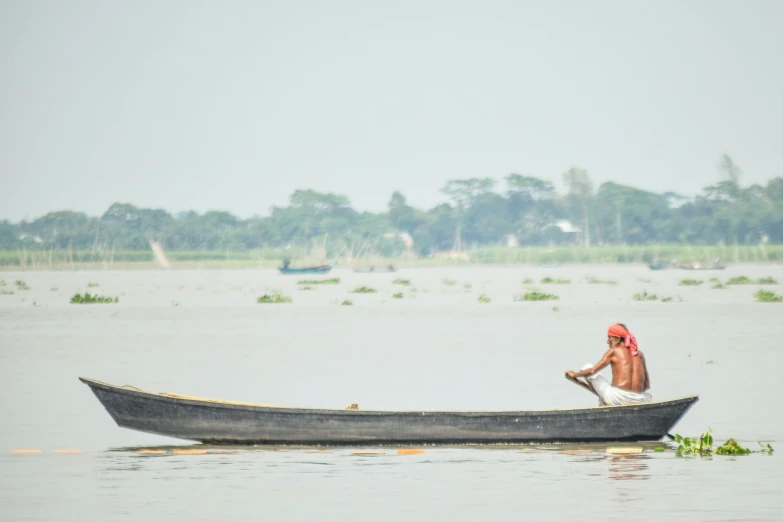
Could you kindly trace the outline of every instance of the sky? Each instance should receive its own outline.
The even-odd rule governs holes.
[[[582,1],[256,1],[138,0],[133,2],[0,0],[0,219],[32,219],[54,210],[75,210],[98,216],[117,201],[174,212],[224,210],[242,217],[267,214],[271,205],[285,206],[292,191],[305,188],[345,194],[358,210],[383,211],[394,190],[400,190],[415,207],[429,207],[446,199],[438,192],[447,180],[486,176],[500,179],[512,172],[548,179],[562,187],[562,173],[573,166],[587,169],[596,184],[609,180],[655,191],[693,195],[718,179],[717,160],[726,152],[743,168],[742,184],[763,183],[783,171],[783,0]]]

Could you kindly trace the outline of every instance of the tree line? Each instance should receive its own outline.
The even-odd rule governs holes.
[[[772,178],[766,185],[741,185],[741,168],[726,154],[718,162],[719,178],[692,199],[672,192],[656,193],[609,181],[595,188],[588,171],[575,167],[562,174],[567,191],[559,194],[551,180],[513,173],[504,177],[503,187],[490,177],[450,180],[442,187],[443,202],[427,210],[410,206],[401,191],[392,193],[386,212],[360,212],[352,208],[349,198],[343,195],[306,190],[295,190],[286,206],[273,206],[267,215],[241,219],[228,212],[210,211],[202,214],[192,211],[173,214],[161,209],[142,208],[126,203],[114,203],[102,216],[89,216],[81,212],[57,211],[28,222],[0,221],[0,249],[148,250],[152,240],[171,251],[237,251],[258,249],[320,246],[330,256],[368,254],[394,256],[409,248],[421,256],[449,250],[492,245],[559,245],[572,243],[585,246],[611,244],[756,244],[760,242],[783,243],[783,177]]]

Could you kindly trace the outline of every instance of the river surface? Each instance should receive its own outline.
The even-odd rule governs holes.
[[[722,272],[652,271],[643,266],[581,266],[553,267],[461,267],[402,269],[393,274],[364,274],[336,268],[328,277],[341,277],[340,284],[303,290],[297,281],[325,276],[284,276],[269,270],[34,272],[1,272],[0,319],[0,520],[204,520],[360,521],[437,520],[584,520],[771,521],[783,519],[783,455],[678,459],[669,443],[665,452],[653,451],[659,444],[630,444],[643,452],[630,455],[607,453],[607,445],[427,447],[422,455],[398,455],[395,448],[370,448],[378,454],[355,454],[368,448],[234,448],[230,453],[176,454],[174,448],[200,448],[192,443],[118,428],[78,376],[155,391],[292,406],[340,408],[355,402],[364,410],[537,409],[593,406],[593,396],[563,379],[563,371],[598,361],[605,348],[606,327],[622,321],[635,333],[647,358],[655,400],[700,395],[700,400],[672,431],[693,437],[711,426],[718,444],[732,437],[754,450],[762,440],[777,448],[783,440],[783,356],[783,303],[755,303],[752,295],[761,287],[783,294],[783,285],[712,287],[711,277],[783,278],[782,265],[732,266]],[[87,291],[120,298],[117,304],[71,305],[70,296]],[[559,295],[558,302],[514,302],[528,287]],[[256,297],[277,290],[293,298],[293,304],[256,304]],[[642,291],[673,299],[669,302],[636,302],[631,295]],[[706,281],[697,287],[678,286],[685,277]],[[375,287],[377,294],[352,294],[357,286]],[[540,284],[543,277],[570,280],[569,284]],[[411,280],[409,287],[392,284],[398,277]],[[590,276],[617,284],[588,284]],[[159,453],[139,453],[139,448],[163,450]],[[29,289],[19,290],[16,280],[24,281]],[[477,302],[482,293],[492,302]]]

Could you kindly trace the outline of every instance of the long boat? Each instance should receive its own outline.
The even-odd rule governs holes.
[[[512,411],[373,411],[343,409],[309,409],[207,399],[167,393],[151,393],[128,386],[117,386],[81,377],[120,427],[177,438],[215,444],[377,445],[408,444],[576,443],[581,442],[654,441],[663,438],[698,399],[693,397],[634,405],[572,409]]]
[[[301,268],[283,267],[277,267],[281,274],[297,274],[320,273],[328,273],[333,267],[333,265],[320,265],[322,266],[306,267]]]

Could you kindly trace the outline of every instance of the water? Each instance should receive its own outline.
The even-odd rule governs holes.
[[[673,431],[694,436],[711,426],[719,443],[732,436],[755,450],[758,440],[778,446],[783,437],[780,375],[783,304],[753,303],[754,285],[713,291],[709,282],[697,287],[678,287],[679,279],[738,276],[783,278],[783,265],[730,267],[722,272],[650,271],[640,266],[571,266],[559,268],[483,267],[409,269],[392,274],[360,274],[334,269],[342,284],[298,290],[297,277],[262,271],[0,272],[7,292],[19,278],[31,287],[0,299],[0,520],[258,520],[477,520],[494,519],[563,520],[570,517],[655,521],[674,515],[679,520],[781,520],[781,456],[715,457],[711,459],[677,459],[672,452],[656,453],[648,443],[639,455],[608,455],[606,445],[526,447],[515,446],[426,448],[425,454],[403,456],[386,447],[381,455],[353,455],[357,448],[327,448],[328,453],[313,453],[311,448],[240,448],[237,453],[200,455],[140,454],[134,448],[192,444],[118,428],[77,375],[157,391],[284,405],[341,408],[356,401],[362,409],[536,409],[591,406],[595,398],[563,379],[563,372],[600,359],[607,325],[620,320],[635,332],[648,361],[656,400],[698,394],[702,398]],[[549,277],[572,280],[568,285],[532,285],[560,296],[560,301],[536,303],[513,302],[513,295],[523,291],[522,279]],[[118,305],[69,305],[70,295],[86,291],[120,297]],[[294,298],[293,305],[255,304],[255,298],[276,289]],[[675,302],[633,302],[630,295],[642,291],[675,298]],[[587,285],[590,276],[617,281],[616,285]],[[379,289],[376,294],[350,294],[361,284]],[[395,278],[412,279],[410,288],[391,284]],[[42,449],[41,454],[14,454],[20,448]],[[488,305],[476,302],[482,292],[493,300]],[[84,450],[77,454],[54,453],[67,448]],[[783,294],[783,285],[766,287]],[[354,307],[338,305],[351,298]],[[390,298],[399,290],[405,299]]]

